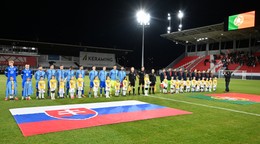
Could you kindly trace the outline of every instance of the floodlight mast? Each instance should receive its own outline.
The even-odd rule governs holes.
[[[167,19],[169,22],[169,26],[167,28],[167,33],[170,33],[171,31],[171,14],[169,12],[168,15]]]
[[[181,31],[182,29],[182,18],[184,17],[184,13],[180,10],[179,9],[178,15],[177,15],[180,20],[180,25],[179,23],[178,31]]]
[[[139,11],[138,11],[136,15],[137,19],[137,21],[142,27],[142,54],[141,67],[144,67],[144,32],[145,26],[150,25],[150,14],[144,11],[145,10],[141,10]]]

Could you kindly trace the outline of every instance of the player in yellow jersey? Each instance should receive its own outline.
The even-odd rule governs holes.
[[[215,93],[217,86],[217,77],[215,77],[213,81],[213,90]]]
[[[175,91],[175,84],[176,80],[175,82],[174,77],[171,77],[170,86],[170,92],[172,95]]]
[[[209,87],[208,88],[209,92],[212,92],[212,87],[213,81],[212,83],[212,78],[210,76],[209,83]]]
[[[149,89],[150,85],[151,81],[150,83],[149,75],[147,74],[145,74],[144,81],[144,95],[147,96],[148,96]]]
[[[115,89],[115,96],[119,96],[120,90],[120,84],[121,86],[119,79],[117,79],[114,85]]]
[[[106,98],[110,98],[111,82],[110,77],[108,76],[106,77],[105,86],[106,86],[105,90]]]
[[[51,81],[50,79],[49,83],[51,94],[51,99],[54,100],[55,98],[55,92],[57,88],[57,80],[56,80],[54,75],[51,77]]]
[[[189,77],[186,81],[186,92],[190,92],[191,86],[191,80],[190,82]]]
[[[195,92],[196,88],[196,81],[197,83],[196,78],[195,76],[191,82],[191,92]]]
[[[203,92],[205,87],[205,83],[204,76],[200,82],[200,88],[201,92]]]
[[[180,93],[183,93],[184,91],[184,84],[183,77],[180,81],[179,85],[180,85],[179,89]]]
[[[180,81],[178,80],[176,80],[175,85],[175,92],[176,94],[179,93],[180,85]]]
[[[162,90],[165,95],[167,92],[168,82],[167,77],[166,75],[163,81],[162,80],[161,86],[163,90]]]
[[[196,83],[196,92],[200,92],[201,81],[199,77]]]
[[[98,90],[100,83],[99,78],[98,80],[98,76],[95,76],[93,83],[94,84],[93,88],[94,98],[97,98],[98,96]]]
[[[70,98],[73,99],[74,99],[75,92],[76,86],[75,77],[73,76],[71,76],[71,78],[69,82],[69,88]]]
[[[77,94],[78,98],[82,98],[83,85],[84,81],[82,77],[82,74],[79,74],[79,76],[77,80]]]
[[[46,88],[46,84],[44,79],[42,75],[40,78],[40,81],[38,83],[38,89],[39,95],[39,99],[44,99],[45,90]]]
[[[207,77],[205,81],[205,86],[204,91],[207,92],[209,91],[209,79]]]
[[[66,82],[62,77],[59,84],[59,96],[60,98],[64,98],[65,88],[65,84]]]
[[[127,77],[124,77],[124,79],[122,85],[122,95],[125,96],[126,96],[127,88],[128,88],[128,84]]]

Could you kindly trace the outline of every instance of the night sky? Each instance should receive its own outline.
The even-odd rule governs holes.
[[[135,15],[138,10],[143,7],[152,15],[150,27],[145,29],[145,66],[150,67],[161,68],[166,66],[177,57],[184,52],[184,47],[176,44],[161,37],[160,34],[166,33],[168,24],[167,17],[167,13],[172,13],[172,31],[177,31],[179,21],[176,16],[179,9],[184,11],[183,25],[183,29],[187,29],[209,25],[223,22],[225,18],[229,15],[255,10],[259,10],[259,5],[257,0],[239,0],[235,1],[219,0],[152,0],[148,1],[132,0],[108,0],[76,1],[41,1],[27,2],[21,1],[1,0],[0,16],[1,20],[0,25],[0,38],[25,40],[60,43],[75,44],[115,48],[122,49],[130,49],[135,51],[127,56],[129,61],[125,66],[131,66],[140,67],[141,63],[141,58],[142,30],[138,26]],[[66,52],[60,54],[68,55]],[[152,59],[153,63],[147,60]],[[52,52],[47,52],[51,54]]]

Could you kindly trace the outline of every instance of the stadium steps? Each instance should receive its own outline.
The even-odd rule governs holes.
[[[229,64],[228,67],[229,70],[235,70],[241,65],[237,64]]]
[[[241,66],[239,70],[246,70],[248,74],[249,73],[260,73],[260,65],[259,64],[255,66],[257,67],[251,67],[250,65],[250,67],[246,65]]]
[[[179,67],[184,67],[188,64],[193,61],[197,58],[199,57],[197,56],[189,56],[185,57],[178,62],[178,63],[173,66],[174,69],[181,68]]]
[[[201,56],[199,57],[193,61],[193,62],[188,64],[185,68],[189,70],[190,70],[194,67],[192,66],[196,66],[205,56]]]
[[[210,55],[206,56],[200,59],[200,61],[199,61],[191,67],[191,70],[195,70],[196,69],[200,71],[206,70],[210,69],[210,65],[207,61],[206,65],[204,65],[204,60],[209,59],[210,59]]]

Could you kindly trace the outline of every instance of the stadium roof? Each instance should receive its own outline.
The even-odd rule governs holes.
[[[257,28],[249,28],[237,30],[229,31],[224,31],[224,23],[221,23],[217,24],[201,27],[185,30],[174,32],[167,34],[162,34],[161,36],[172,41],[177,43],[180,44],[187,45],[185,44],[191,45],[207,43],[212,43],[229,41],[236,40],[249,39],[250,37],[253,38],[260,40],[260,36],[259,29]]]
[[[22,40],[6,39],[0,38],[0,42],[9,42],[13,43],[13,42],[25,44],[30,44],[37,47],[46,45],[49,46],[56,46],[63,47],[80,48],[84,48],[96,50],[101,50],[110,51],[117,52],[115,51],[124,52],[133,52],[133,50],[125,49],[118,49],[114,48],[100,47],[93,46],[79,45],[68,44],[56,43],[45,42],[35,41],[30,41]]]

